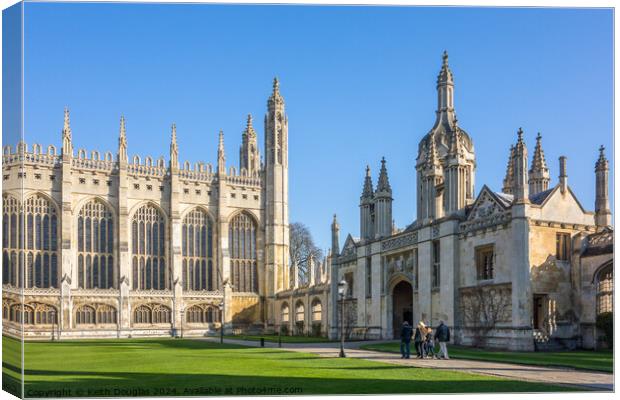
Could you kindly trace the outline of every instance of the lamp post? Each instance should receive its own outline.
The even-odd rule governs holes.
[[[344,279],[338,283],[338,293],[340,297],[341,303],[341,310],[340,337],[341,335],[340,352],[339,357],[343,358],[346,357],[344,350],[344,322],[345,304],[345,300],[344,302],[346,291],[347,283]]]
[[[224,317],[223,313],[224,307],[224,300],[222,300],[218,305],[218,307],[220,311],[220,343],[223,344],[224,334]]]

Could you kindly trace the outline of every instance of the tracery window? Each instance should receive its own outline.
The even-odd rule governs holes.
[[[77,222],[78,276],[78,287],[87,289],[96,288],[114,288],[114,282],[114,228],[112,212],[99,200],[93,199],[86,203],[79,212]]]
[[[597,315],[602,313],[609,312],[613,312],[613,269],[611,264],[601,270],[598,275],[597,290]]]
[[[194,305],[188,308],[186,312],[186,323],[210,323],[215,322],[220,320],[219,311],[214,307],[210,305],[198,304],[200,305]]]
[[[7,319],[10,321],[27,325],[52,325],[57,323],[56,314],[57,316],[57,311],[55,307],[44,303],[35,303],[23,304],[15,303],[10,305],[6,304],[7,310],[5,310],[5,306],[3,304],[3,319]]]
[[[285,303],[282,305],[281,312],[281,319],[282,323],[288,323],[290,318],[289,313],[290,315],[290,310],[288,305],[289,304]]]
[[[141,305],[135,308],[134,313],[133,312],[134,318],[133,322],[137,324],[166,324],[170,323],[171,319],[171,315],[170,308],[160,304],[149,304],[147,305]]]
[[[93,324],[97,325],[106,324],[115,324],[117,321],[117,314],[115,308],[106,304],[97,304],[93,305],[83,305],[78,308],[76,312],[76,325],[87,324]]]
[[[295,311],[295,321],[298,322],[303,322],[305,319],[305,308],[303,303],[299,302],[300,303],[297,303]]]
[[[147,290],[152,289],[161,290],[169,288],[168,273],[166,267],[165,224],[163,215],[155,206],[148,204],[139,208],[135,213],[132,219],[132,265],[133,287],[135,289]]]
[[[319,323],[322,319],[322,306],[321,302],[317,299],[313,301],[311,309],[312,315],[312,321],[316,322],[319,321]]]
[[[22,211],[16,198],[8,196],[3,196],[3,284],[19,286],[43,288],[58,288],[58,220],[56,208],[50,200],[37,193],[25,200]]]
[[[231,258],[231,273],[233,290],[239,292],[251,292],[258,293],[258,278],[256,252],[256,236],[257,226],[255,221],[249,214],[242,212],[234,217],[229,225],[229,242]]]
[[[213,224],[206,212],[200,209],[194,209],[183,219],[182,232],[182,256],[183,286],[184,290],[213,290],[218,284],[217,274],[214,269],[214,255]]]

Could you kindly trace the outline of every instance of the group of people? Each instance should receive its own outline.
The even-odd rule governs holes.
[[[401,343],[400,347],[402,358],[410,359],[410,345],[413,338],[415,349],[417,354],[417,358],[449,359],[447,348],[447,344],[450,339],[450,330],[441,320],[435,331],[430,327],[426,325],[423,321],[419,322],[415,329],[405,320],[401,330]],[[436,343],[439,343],[439,352],[435,352]]]

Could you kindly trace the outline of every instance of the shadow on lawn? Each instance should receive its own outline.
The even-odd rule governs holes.
[[[48,391],[62,391],[68,396],[87,395],[86,390],[90,389],[92,394],[103,397],[127,396],[127,390],[142,390],[140,396],[169,395],[201,395],[191,391],[199,388],[203,390],[214,389],[211,395],[247,395],[249,390],[271,390],[261,394],[349,394],[436,393],[508,392],[553,391],[572,389],[514,381],[500,381],[489,378],[481,378],[472,380],[434,381],[420,379],[416,380],[414,375],[411,380],[395,379],[353,379],[307,378],[260,376],[240,376],[208,374],[161,374],[122,372],[98,372],[78,371],[66,372],[39,370],[27,370],[25,393],[32,396]],[[71,377],[60,382],[53,378]],[[48,377],[41,381],[39,377]]]

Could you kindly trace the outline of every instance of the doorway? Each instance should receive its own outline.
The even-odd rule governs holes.
[[[403,322],[406,321],[411,325],[413,325],[413,314],[412,310],[413,302],[413,292],[411,284],[405,281],[401,281],[394,287],[392,295],[393,327],[394,338],[396,339],[400,338],[400,333]]]

